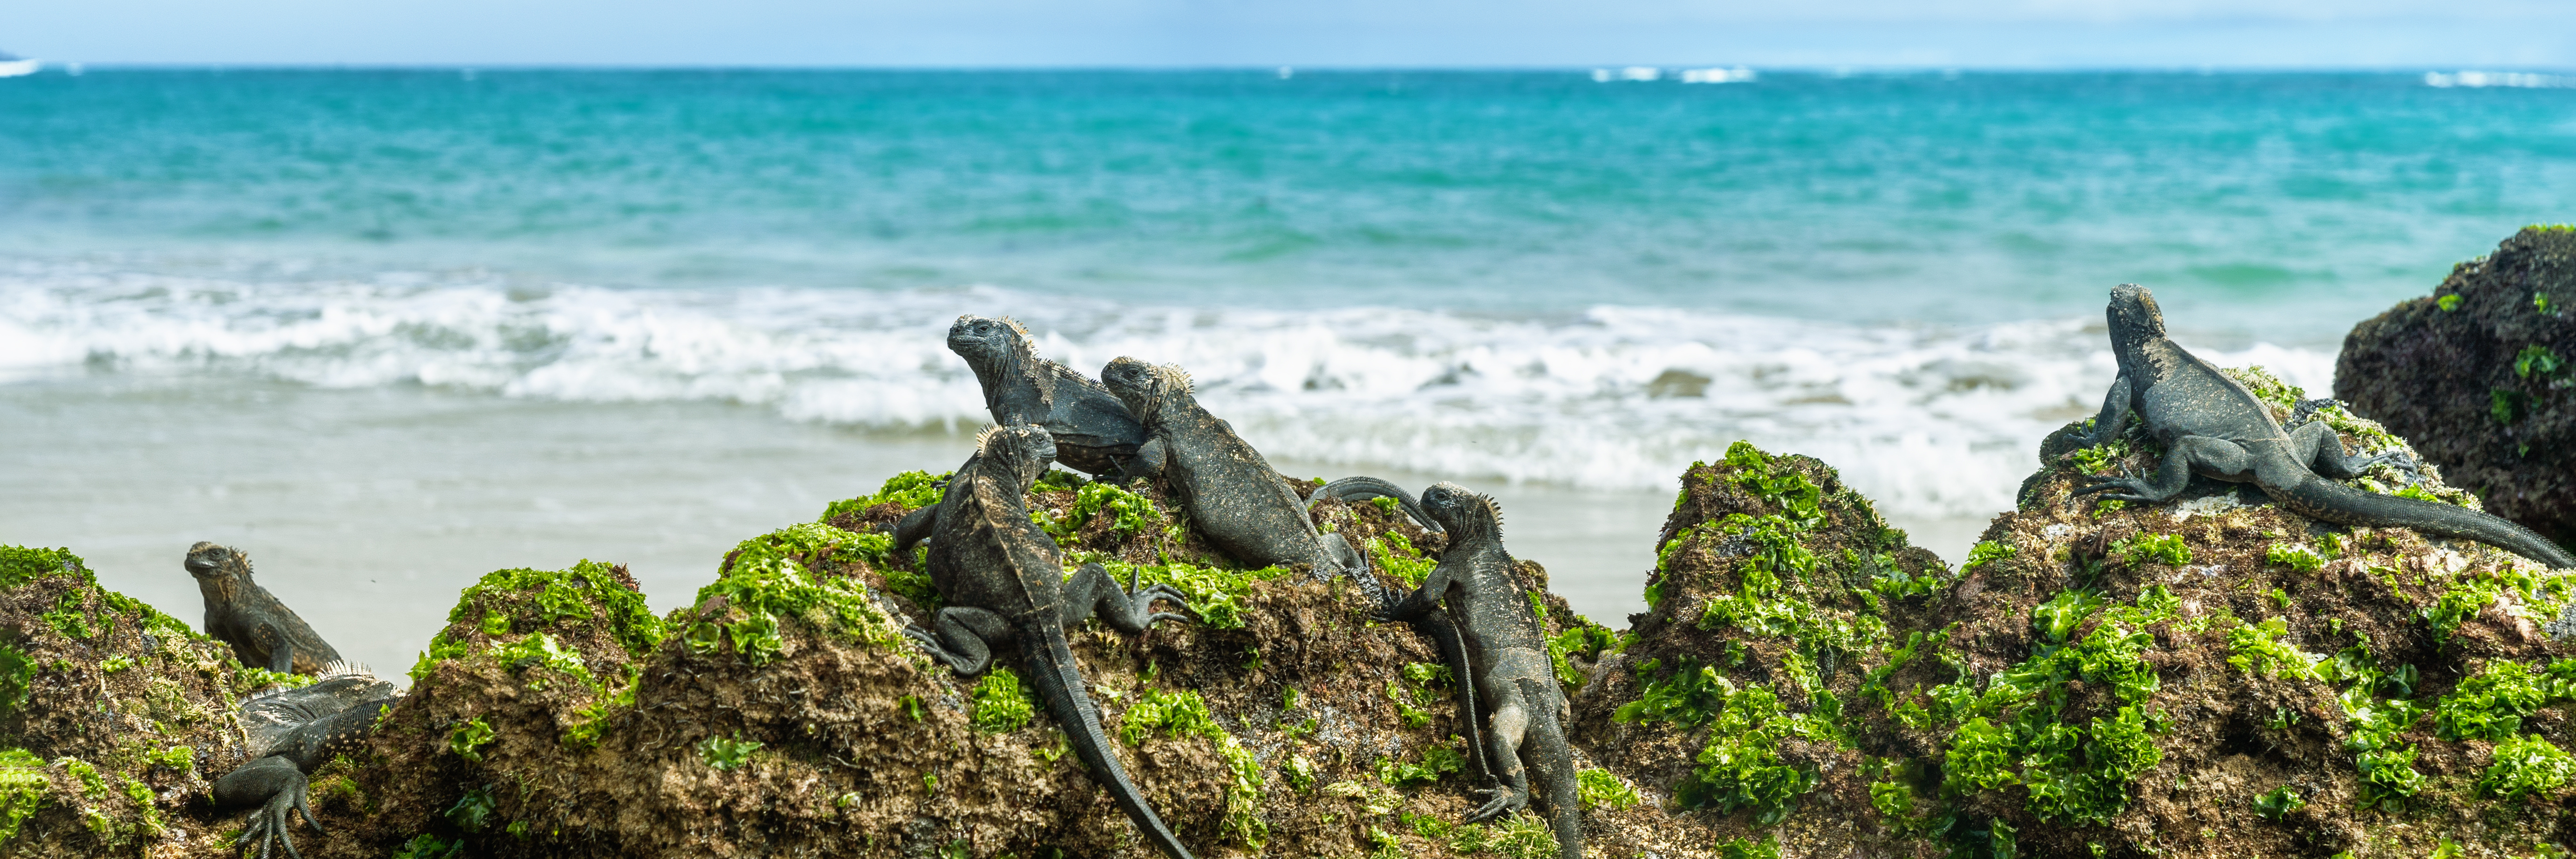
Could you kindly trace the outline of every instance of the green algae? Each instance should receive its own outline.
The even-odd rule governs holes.
[[[919,655],[906,646],[899,627],[871,597],[865,584],[849,576],[817,574],[816,565],[884,561],[891,538],[881,534],[857,534],[824,523],[802,523],[742,542],[728,557],[716,581],[699,589],[693,603],[708,607],[720,598],[727,610],[711,618],[698,618],[682,631],[683,640],[694,653],[711,654],[726,646],[756,666],[780,657],[786,647],[780,621],[802,622],[818,632],[851,643]],[[678,621],[688,612],[685,608],[672,616]]]
[[[2436,735],[2445,740],[2481,739],[2500,743],[2520,731],[2523,721],[2551,703],[2576,698],[2576,660],[2561,660],[2542,670],[2508,659],[2489,660],[2482,670],[2463,679],[2435,705],[2433,716]]]
[[[2238,624],[2227,632],[2231,654],[2227,659],[2228,664],[2250,674],[2310,680],[2322,680],[2315,668],[2323,658],[2297,650],[2284,640],[2288,634],[2287,622],[2282,618],[2273,617],[2256,624]]]
[[[497,733],[484,718],[478,716],[455,725],[450,732],[447,746],[448,750],[469,761],[482,762],[481,749],[497,740]]]
[[[1143,533],[1161,533],[1173,528],[1173,521],[1148,498],[1107,482],[1087,482],[1075,488],[1075,497],[1060,520],[1051,518],[1043,510],[1032,510],[1032,518],[1052,537],[1060,541],[1071,540],[1093,520],[1105,514],[1111,518],[1107,532],[1113,539],[1124,540]],[[1070,473],[1055,471],[1049,475]]]
[[[2572,780],[2576,780],[2576,758],[2545,739],[2534,734],[2503,738],[2493,749],[2491,765],[2483,772],[2474,789],[2482,796],[2510,800],[2552,796],[2562,792]]]
[[[643,596],[620,579],[620,571],[611,565],[585,560],[563,570],[505,569],[490,573],[462,591],[448,618],[450,625],[469,623],[489,638],[541,630],[598,623],[630,658],[640,659],[657,647],[666,634],[663,622],[650,611]],[[452,627],[436,634],[410,673],[415,682],[427,676],[438,662],[468,655],[475,643],[451,635]]]
[[[1180,590],[1205,626],[1212,629],[1244,629],[1246,624],[1244,613],[1245,600],[1255,583],[1277,579],[1289,575],[1291,571],[1280,566],[1247,570],[1229,569],[1178,562],[1159,564],[1132,564],[1095,552],[1073,552],[1065,559],[1071,570],[1085,563],[1099,563],[1115,579],[1121,582],[1135,581],[1138,587],[1164,583]]]
[[[938,504],[944,498],[944,484],[955,474],[951,472],[933,475],[925,471],[905,471],[887,480],[876,494],[829,503],[819,520],[827,522],[840,516],[860,514],[880,504],[893,503],[908,511]]]
[[[978,729],[990,733],[1010,733],[1025,727],[1034,717],[1036,704],[1016,674],[1006,667],[994,666],[971,690],[970,723]]]
[[[1383,783],[1391,787],[1403,787],[1417,783],[1436,782],[1448,774],[1460,773],[1464,768],[1465,757],[1459,750],[1464,741],[1453,735],[1448,744],[1435,745],[1425,748],[1419,760],[1407,761],[1392,757],[1380,758],[1374,768],[1375,775]]]
[[[2254,809],[2258,815],[2267,819],[2278,820],[2307,806],[2308,802],[2293,786],[2283,785],[2273,790],[2260,795],[2254,800]]]
[[[1420,836],[1442,843],[1457,855],[1492,855],[1514,859],[1543,859],[1556,855],[1557,843],[1544,821],[1525,810],[1489,824],[1454,823],[1429,815],[1404,813],[1398,818]]]
[[[2439,309],[2446,312],[2455,311],[2459,308],[2464,297],[2456,293],[2438,295],[2436,302]]]
[[[2190,563],[2193,556],[2189,547],[2182,537],[2176,534],[2151,534],[2139,533],[2115,542],[2110,548],[2125,561],[2133,565],[2152,562],[2178,566]]]
[[[5,843],[15,837],[24,821],[43,806],[50,790],[50,782],[44,772],[44,762],[25,749],[11,748],[0,751],[0,843]]]
[[[1437,565],[1436,561],[1428,559],[1401,533],[1389,531],[1368,540],[1365,549],[1375,561],[1378,568],[1396,577],[1408,587],[1418,588],[1427,576]]]
[[[2556,375],[2566,368],[2567,362],[2546,345],[2534,343],[2526,345],[2517,356],[2513,364],[2517,377],[2529,379],[2535,375],[2545,378]]]
[[[1599,808],[1622,810],[1638,804],[1644,800],[1635,788],[1607,769],[1595,767],[1582,769],[1577,773],[1579,803],[1586,809]]]
[[[733,737],[709,736],[694,745],[702,762],[712,768],[722,771],[737,769],[747,764],[752,753],[764,747],[764,743]]]
[[[1211,741],[1230,778],[1225,789],[1223,831],[1247,848],[1258,851],[1268,838],[1269,826],[1258,814],[1263,781],[1256,756],[1217,723],[1203,696],[1195,690],[1173,693],[1146,687],[1125,713],[1117,733],[1130,745],[1140,746],[1157,730],[1169,738],[1197,737]]]
[[[2162,758],[2149,737],[2150,720],[2143,706],[2160,685],[2155,668],[2142,657],[2154,640],[2143,627],[2175,616],[2178,601],[2160,585],[2126,606],[2080,590],[2064,591],[2031,611],[2036,638],[2030,658],[1994,676],[1982,693],[1967,684],[1968,678],[1929,691],[1928,722],[1957,724],[1944,759],[1944,789],[1958,795],[2019,785],[2025,789],[2028,809],[2042,821],[2105,824],[2127,806],[2130,784]],[[2109,718],[2095,717],[2080,724],[2067,720],[2070,680],[2108,687],[2119,703]],[[2095,617],[2091,631],[2078,639],[2073,634]]]

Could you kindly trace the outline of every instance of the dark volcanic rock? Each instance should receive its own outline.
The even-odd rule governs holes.
[[[2568,309],[2576,303],[2576,228],[2530,227],[2503,242],[2492,256],[2459,264],[2432,296],[2408,300],[2352,329],[2338,361],[2335,395],[2412,442],[2457,485],[2480,493],[2489,512],[2517,521],[2564,544],[2576,539],[2576,389],[2576,320]]]

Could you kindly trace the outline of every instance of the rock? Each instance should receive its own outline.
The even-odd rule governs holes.
[[[2565,544],[2576,544],[2576,228],[2530,227],[2505,240],[2491,256],[2459,264],[2430,297],[2411,299],[2353,328],[2338,359],[2335,395],[2413,442],[2458,485],[2478,492],[2489,512],[2513,520]]]
[[[2521,855],[2567,831],[2576,784],[2576,649],[2556,639],[2576,603],[2576,577],[2473,543],[2310,522],[2225,485],[2198,485],[2176,505],[2124,506],[2071,495],[2099,472],[2152,470],[2158,453],[2135,436],[2101,447],[2057,451],[1955,570],[1893,529],[1824,462],[1739,446],[1686,472],[1647,584],[1650,608],[1616,632],[1573,615],[1534,560],[1519,564],[1570,699],[1588,836],[1602,856],[1974,856]],[[939,599],[883,534],[855,530],[937,501],[936,480],[918,472],[737,547],[684,609],[655,618],[620,569],[586,561],[564,571],[500,570],[465,591],[366,749],[317,771],[313,796],[328,833],[296,832],[305,856],[1151,856],[1009,672],[963,682],[929,664],[897,632]],[[1429,645],[1403,625],[1373,624],[1354,587],[1317,585],[1290,571],[1224,569],[1151,485],[1127,489],[1064,476],[1042,480],[1029,506],[1071,556],[1189,592],[1205,618],[1129,637],[1090,627],[1072,641],[1117,753],[1163,817],[1200,856],[1547,856],[1552,839],[1534,815],[1469,828],[1454,821],[1473,805],[1449,686]],[[18,822],[8,855],[221,855],[245,812],[211,807],[205,777],[240,762],[225,714],[245,688],[272,681],[151,608],[100,590],[69,553],[0,549],[0,823]],[[1419,580],[1440,540],[1375,502],[1317,504],[1322,527],[1356,541],[1390,580]],[[2475,504],[2429,468],[2421,485],[2383,469],[2354,486]],[[2330,406],[2320,415],[2366,451],[2405,442]],[[2303,394],[2255,370],[2237,374],[2286,417]]]

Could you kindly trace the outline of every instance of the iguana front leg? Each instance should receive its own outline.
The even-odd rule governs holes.
[[[1170,585],[1161,583],[1136,590],[1134,575],[1124,589],[1099,563],[1087,563],[1065,585],[1063,627],[1070,636],[1084,621],[1096,615],[1111,627],[1130,634],[1141,633],[1159,620],[1189,620],[1188,616],[1180,613],[1151,611],[1151,604],[1159,599],[1169,599],[1186,609],[1190,608],[1182,592]]]
[[[934,504],[911,511],[892,526],[895,553],[908,556],[914,546],[931,535],[936,530],[939,505]]]
[[[2317,475],[2337,479],[2349,479],[2361,476],[2363,472],[2374,465],[2389,463],[2401,471],[2413,474],[2417,472],[2416,464],[2406,458],[2402,449],[2394,449],[2369,457],[2348,455],[2344,450],[2338,433],[2330,426],[2322,422],[2309,422],[2289,432],[2291,458],[2308,466]]]
[[[2115,380],[2108,392],[2089,433],[2076,437],[2078,447],[2091,447],[2117,439],[2125,430],[2133,405],[2131,378],[2124,371]]]
[[[2255,469],[2254,456],[2243,447],[2233,442],[2205,436],[2184,436],[2176,440],[2164,456],[2155,481],[2151,482],[2132,477],[2115,478],[2078,489],[2075,494],[2080,495],[2122,488],[2127,492],[2104,495],[2111,500],[2162,503],[2182,493],[2195,469],[2204,473],[2237,476],[2240,480],[2250,477]]]
[[[927,654],[947,665],[959,676],[971,676],[985,672],[992,660],[992,645],[1012,640],[1012,630],[999,614],[982,608],[952,606],[940,610],[936,617],[936,635],[917,626],[908,626],[904,632]]]
[[[277,673],[284,674],[293,672],[294,645],[291,638],[285,635],[272,625],[262,624],[255,632],[253,637],[267,647],[271,654],[267,670]]]
[[[272,842],[283,842],[287,856],[302,859],[288,832],[296,813],[318,833],[324,830],[307,805],[307,777],[286,757],[270,756],[255,760],[222,777],[213,788],[218,805],[229,807],[259,805],[235,843],[239,851],[247,854],[256,843],[258,858],[267,859]]]
[[[1318,545],[1321,555],[1313,574],[1318,581],[1330,581],[1335,575],[1348,574],[1361,588],[1364,597],[1376,605],[1386,605],[1393,597],[1377,579],[1367,558],[1354,547],[1345,536],[1331,533],[1317,533]],[[1339,568],[1335,570],[1324,569],[1327,564]]]
[[[1158,436],[1147,441],[1139,447],[1130,465],[1122,465],[1128,474],[1142,478],[1156,478],[1162,475],[1167,465],[1169,450],[1164,438]]]

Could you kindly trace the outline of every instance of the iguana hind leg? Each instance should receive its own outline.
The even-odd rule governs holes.
[[[1494,767],[1499,784],[1493,790],[1494,798],[1466,816],[1464,822],[1473,824],[1486,822],[1519,810],[1529,804],[1528,772],[1519,759],[1518,750],[1532,720],[1519,695],[1508,695],[1495,709],[1486,726],[1487,758]]]
[[[2230,475],[2239,480],[2250,479],[2255,471],[2255,459],[2245,448],[2233,442],[2205,436],[2182,436],[2166,452],[2154,481],[2125,476],[2107,480],[2078,489],[2077,496],[2119,488],[2125,492],[2105,494],[2105,499],[2135,502],[2162,503],[2181,493],[2195,471],[2216,475]]]
[[[924,652],[948,666],[959,676],[972,676],[984,672],[992,662],[992,645],[1012,640],[1012,630],[999,614],[981,608],[951,606],[940,610],[935,620],[936,633],[909,625],[904,631]]]
[[[298,813],[318,833],[324,831],[308,805],[307,778],[294,763],[283,757],[258,758],[219,779],[213,792],[219,804],[229,806],[256,804],[260,805],[234,843],[242,853],[249,853],[255,843],[259,859],[269,857],[272,842],[282,842],[287,856],[302,859],[288,831]]]
[[[1126,633],[1141,633],[1159,620],[1189,620],[1187,614],[1151,611],[1151,604],[1159,599],[1167,599],[1190,609],[1181,591],[1167,584],[1157,584],[1134,591],[1134,578],[1124,589],[1099,563],[1087,563],[1065,584],[1063,625],[1068,634],[1076,631],[1085,620],[1098,615],[1107,625]]]
[[[2402,449],[2394,449],[2372,456],[2356,456],[2345,453],[2338,433],[2330,426],[2322,422],[2309,422],[2288,432],[2292,459],[2306,464],[2318,475],[2335,479],[2349,479],[2361,476],[2364,471],[2375,465],[2387,463],[2408,474],[2417,473],[2416,464],[2406,457]]]

